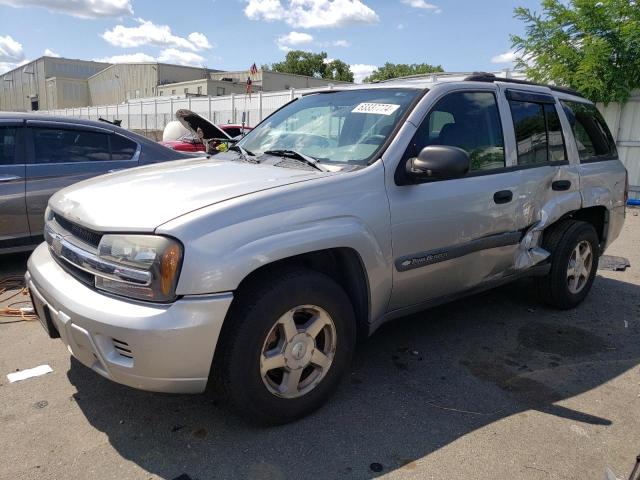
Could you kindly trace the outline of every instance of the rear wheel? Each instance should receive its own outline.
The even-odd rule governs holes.
[[[214,362],[215,382],[222,386],[223,392],[230,405],[241,415],[262,423],[285,423],[304,416],[318,408],[328,399],[338,385],[351,360],[355,344],[355,321],[351,303],[342,288],[327,275],[301,268],[287,270],[268,276],[263,275],[239,291],[229,316]]]
[[[542,247],[551,252],[551,268],[549,274],[537,279],[538,292],[542,300],[549,305],[562,309],[568,309],[577,306],[589,293],[597,271],[599,256],[599,238],[594,228],[590,223],[573,220],[564,220],[544,235]]]

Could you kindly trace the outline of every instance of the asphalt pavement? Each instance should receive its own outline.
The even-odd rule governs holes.
[[[204,395],[171,395],[142,392],[110,382],[74,360],[60,341],[49,339],[37,321],[6,323],[14,319],[0,319],[0,479],[288,479],[340,479],[381,477],[399,479],[602,479],[607,465],[621,478],[627,478],[640,448],[640,217],[630,208],[623,234],[606,254],[629,258],[631,266],[624,271],[599,270],[592,292],[578,309],[560,313],[537,302],[531,280],[524,280],[387,324],[358,348],[353,367],[334,398],[318,412],[296,423],[274,428],[256,427],[228,413],[215,397]],[[51,365],[53,373],[9,384],[6,374],[43,364]],[[24,272],[27,255],[0,256],[0,277]]]

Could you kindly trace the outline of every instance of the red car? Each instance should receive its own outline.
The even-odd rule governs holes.
[[[231,140],[241,135],[249,131],[253,128],[236,124],[224,124],[216,125],[199,115],[191,111],[184,109],[176,111],[176,117],[180,124],[189,131],[176,140],[164,140],[159,143],[174,150],[188,152],[206,152],[205,143],[201,140],[214,141],[213,147],[217,146],[221,141],[227,140]],[[202,132],[202,140],[199,138],[197,132],[199,128]]]

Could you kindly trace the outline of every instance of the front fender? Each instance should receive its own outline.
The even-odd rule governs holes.
[[[361,171],[292,186],[228,201],[201,212],[196,212],[162,226],[157,232],[173,235],[185,244],[185,255],[176,293],[183,295],[192,295],[234,291],[247,276],[259,268],[280,260],[322,250],[337,248],[350,248],[358,254],[363,265],[370,293],[370,315],[375,316],[384,313],[391,289],[391,237],[388,202],[383,185],[383,165],[373,165]]]

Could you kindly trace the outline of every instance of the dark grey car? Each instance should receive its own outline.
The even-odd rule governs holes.
[[[23,113],[0,113],[0,253],[28,250],[43,241],[44,214],[49,197],[58,190],[71,184],[101,174],[146,164],[186,158],[184,154],[167,148],[143,137],[107,122],[52,117]]]

